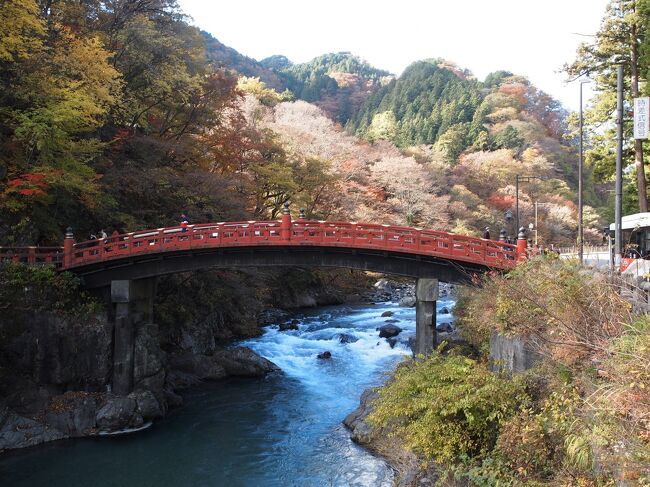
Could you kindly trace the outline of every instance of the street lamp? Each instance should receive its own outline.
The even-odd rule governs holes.
[[[579,150],[578,173],[578,257],[581,264],[583,264],[583,250],[584,246],[583,241],[584,234],[583,229],[583,151],[583,86],[591,81],[589,80],[580,80],[579,100],[580,104],[579,113]]]

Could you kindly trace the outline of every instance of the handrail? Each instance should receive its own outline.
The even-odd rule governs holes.
[[[70,246],[71,251],[63,253],[63,249],[58,247],[44,252],[44,248],[38,253],[24,248],[18,253],[10,253],[7,247],[0,247],[0,260],[16,260],[16,255],[30,263],[35,262],[33,255],[41,255],[53,262],[63,262],[61,268],[70,269],[99,262],[113,260],[138,255],[211,248],[270,246],[310,246],[345,247],[382,250],[444,258],[462,262],[481,264],[493,268],[507,269],[515,266],[518,257],[515,245],[445,232],[400,226],[366,223],[310,220],[299,219],[291,222],[288,233],[283,233],[282,221],[258,221],[224,222],[189,225],[184,229],[179,226],[145,230],[110,236],[105,239],[80,242]]]
[[[32,246],[26,247],[0,246],[0,262],[7,262],[24,263],[32,265],[54,265],[60,268],[63,264],[63,247],[44,247]]]

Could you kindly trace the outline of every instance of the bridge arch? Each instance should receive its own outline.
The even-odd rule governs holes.
[[[212,268],[268,267],[301,267],[346,268],[414,278],[429,278],[457,284],[468,284],[476,276],[494,268],[474,263],[461,263],[457,261],[431,256],[413,254],[391,250],[368,249],[349,247],[305,246],[274,246],[270,247],[233,247],[198,249],[126,256],[122,258],[77,266],[68,269],[80,277],[85,287],[90,289],[110,286],[111,281],[147,279],[170,274]]]

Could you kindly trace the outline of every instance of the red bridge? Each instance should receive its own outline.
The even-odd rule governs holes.
[[[0,260],[24,262],[31,264],[49,263],[82,276],[87,287],[99,287],[109,284],[111,280],[141,278],[208,267],[288,265],[336,267],[348,267],[416,277],[434,277],[451,282],[467,280],[469,274],[493,269],[506,270],[515,266],[517,261],[525,257],[525,239],[519,252],[516,245],[443,232],[398,226],[342,222],[315,221],[300,219],[293,221],[286,207],[281,221],[226,222],[154,229],[111,236],[104,240],[94,240],[76,243],[69,228],[63,247],[0,247]]]
[[[20,248],[0,247],[0,261],[24,262],[32,265],[55,264],[59,269],[73,272],[81,278],[85,287],[93,289],[106,300],[108,315],[114,321],[113,368],[113,387],[117,393],[127,394],[133,387],[133,369],[134,329],[142,323],[154,323],[154,308],[157,276],[217,267],[228,268],[251,266],[343,267],[412,277],[417,279],[416,294],[416,353],[428,354],[436,344],[436,301],[438,297],[438,280],[454,283],[470,283],[476,275],[493,269],[508,270],[526,257],[526,241],[522,232],[517,246],[500,242],[408,227],[344,222],[313,221],[300,218],[293,222],[286,204],[281,221],[230,222],[162,228],[111,236],[105,239],[75,243],[72,229],[68,229],[63,247],[51,248],[34,247]]]

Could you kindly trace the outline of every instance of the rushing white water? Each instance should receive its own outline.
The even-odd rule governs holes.
[[[284,372],[261,380],[233,380],[203,385],[185,395],[186,405],[144,432],[126,437],[72,440],[0,456],[0,484],[18,487],[61,486],[234,486],[250,487],[327,486],[383,487],[391,485],[393,473],[385,463],[351,442],[348,431],[340,423],[358,404],[359,396],[366,387],[380,384],[398,361],[411,353],[407,342],[415,334],[415,312],[413,308],[401,308],[392,302],[374,305],[321,308],[298,315],[299,330],[279,331],[277,326],[267,326],[262,337],[241,342],[277,364]],[[394,348],[376,330],[388,320],[403,329]],[[440,300],[437,307],[452,309],[453,300]],[[438,314],[438,323],[452,320],[451,314]],[[317,359],[317,353],[331,351],[331,359]],[[393,311],[392,317],[380,317],[386,311]],[[349,343],[340,342],[344,334]]]

